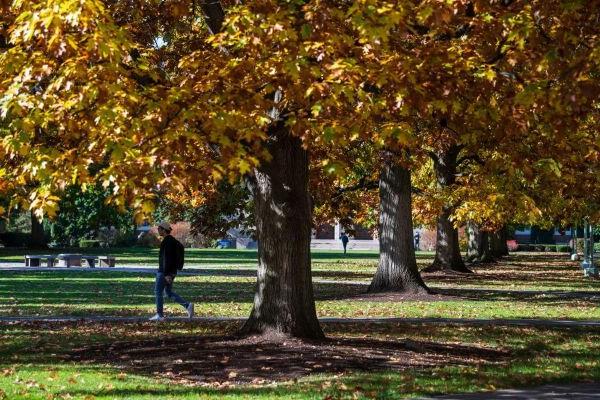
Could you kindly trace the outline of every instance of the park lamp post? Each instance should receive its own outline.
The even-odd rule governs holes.
[[[584,259],[581,265],[585,276],[590,277],[598,277],[598,269],[594,262],[594,250],[593,227],[586,218],[584,221]]]

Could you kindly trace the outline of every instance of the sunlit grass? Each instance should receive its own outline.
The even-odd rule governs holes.
[[[84,399],[204,399],[258,399],[281,398],[291,399],[356,398],[363,399],[370,398],[391,399],[448,393],[489,390],[552,383],[570,383],[600,380],[600,329],[544,329],[513,327],[470,327],[384,324],[325,324],[324,328],[330,337],[361,338],[366,337],[389,341],[429,342],[503,350],[508,356],[496,362],[409,368],[399,371],[354,372],[348,371],[337,374],[312,374],[293,382],[280,382],[276,384],[209,387],[169,382],[160,374],[141,375],[120,367],[119,359],[107,364],[81,364],[63,360],[62,356],[82,346],[107,343],[160,338],[223,334],[235,330],[235,324],[207,324],[167,323],[159,325],[145,324],[55,324],[50,325],[24,324],[0,325],[0,388],[5,399],[59,399],[63,398]]]

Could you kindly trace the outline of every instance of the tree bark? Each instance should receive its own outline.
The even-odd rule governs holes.
[[[480,229],[480,228],[476,223],[469,222],[467,225],[468,245],[467,256],[467,261],[472,262],[482,262],[482,263],[494,261],[494,257],[491,251],[489,239],[489,233]]]
[[[467,261],[471,262],[478,259],[480,254],[480,249],[482,237],[482,233],[476,223],[468,222],[466,230],[468,243],[467,244]]]
[[[38,219],[34,214],[33,210],[30,214],[31,216],[31,247],[36,248],[47,248],[47,243],[42,223]]]
[[[410,171],[394,163],[388,154],[385,158],[379,181],[380,206],[379,229],[379,244],[380,252],[378,268],[369,288],[369,292],[395,291],[413,293],[429,293],[430,291],[423,281],[418,270],[415,255],[413,232]]]
[[[507,243],[509,235],[508,227],[505,224],[501,229],[501,235],[500,252],[501,256],[508,256],[509,254],[508,244]]]
[[[450,218],[455,206],[450,204],[444,206],[437,220],[436,253],[433,264],[424,270],[428,272],[443,270],[471,273],[472,271],[466,268],[460,252],[458,236],[458,229],[455,228]],[[461,148],[457,144],[447,149],[434,154],[433,161],[438,186],[444,188],[452,185],[456,182],[457,160]]]
[[[508,231],[506,225],[499,230],[490,234],[491,238],[491,251],[494,257],[500,258],[509,254],[508,247],[506,242],[508,235]]]
[[[258,242],[258,277],[253,309],[249,318],[240,332],[247,335],[255,334],[268,336],[272,334],[314,339],[319,339],[325,337],[317,320],[312,284],[310,250],[311,228],[311,206],[308,188],[308,155],[298,138],[292,137],[284,126],[284,122],[280,122],[271,130],[268,149],[273,159],[256,170],[252,186],[255,205]]]

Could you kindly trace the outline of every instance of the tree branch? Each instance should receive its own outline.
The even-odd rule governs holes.
[[[425,192],[421,189],[413,186],[411,186],[411,192],[416,195],[423,195],[424,193]]]
[[[372,190],[379,188],[379,182],[372,180],[368,180],[364,177],[362,177],[357,184],[351,186],[345,187],[341,187],[336,189],[336,193],[332,197],[333,201],[334,200],[340,197],[345,193],[361,190],[361,189]]]
[[[457,160],[456,165],[458,167],[463,163],[469,161],[473,161],[482,166],[485,165],[485,161],[478,155],[476,154],[472,154],[470,155],[466,155],[462,157]]]
[[[427,150],[426,152],[433,161],[435,164],[439,164],[440,160],[438,155],[434,152],[430,150]]]
[[[221,31],[222,26],[225,18],[225,14],[222,6],[219,0],[202,0],[200,5],[203,11],[208,28],[211,34],[215,34]]]

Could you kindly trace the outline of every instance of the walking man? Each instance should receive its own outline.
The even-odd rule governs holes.
[[[343,232],[340,237],[341,240],[343,245],[344,253],[345,255],[347,252],[347,245],[349,241],[349,238],[345,232]]]
[[[193,303],[187,301],[172,290],[174,280],[178,270],[183,266],[183,245],[169,233],[173,230],[168,222],[163,222],[158,225],[158,233],[163,239],[161,243],[159,255],[159,268],[156,274],[155,293],[157,314],[149,319],[155,321],[160,321],[164,320],[163,308],[164,298],[164,293],[185,308],[190,319],[194,316],[194,307]]]
[[[415,250],[420,250],[420,233],[417,231],[414,236],[414,244]]]

